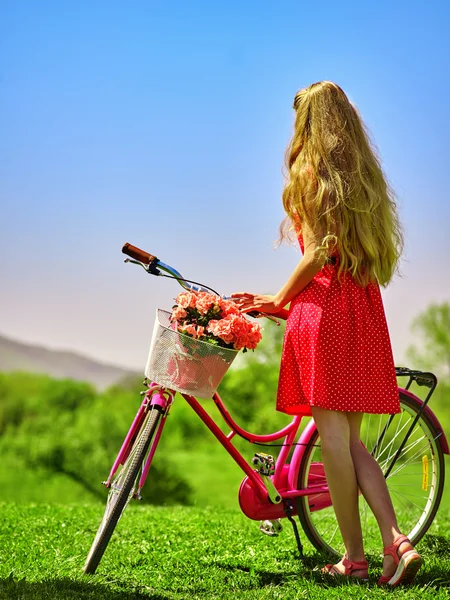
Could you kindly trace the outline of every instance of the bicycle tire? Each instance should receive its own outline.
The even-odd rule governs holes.
[[[133,495],[139,472],[142,467],[161,416],[161,408],[155,405],[147,414],[141,429],[134,442],[128,458],[114,477],[109,488],[107,503],[103,517],[85,562],[83,569],[84,574],[94,574],[101,560],[117,524],[123,512]]]
[[[444,486],[445,474],[444,454],[438,440],[439,436],[430,420],[423,412],[417,422],[405,447],[386,481],[397,517],[400,530],[409,537],[413,545],[417,544],[429,528],[438,510]],[[298,498],[296,504],[299,518],[306,535],[315,548],[339,558],[344,554],[344,548],[331,502],[321,510],[310,510],[316,505],[327,504],[325,496],[319,494]],[[389,415],[367,415],[363,421],[367,421],[363,431],[362,440],[369,452],[376,448],[374,456],[384,473],[387,465],[394,455],[420,408],[420,401],[400,392],[401,413],[394,416],[390,429],[378,448],[370,433],[371,421],[378,420],[378,427],[376,437],[379,441],[385,423],[389,420]],[[318,431],[315,429],[305,449],[305,453],[299,469],[298,480],[299,490],[307,487],[308,481],[323,485],[325,478],[320,468],[321,456]],[[381,539],[376,521],[362,494],[360,500],[360,510],[364,541],[367,552],[380,553]]]

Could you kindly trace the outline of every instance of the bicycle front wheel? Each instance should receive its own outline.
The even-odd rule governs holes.
[[[161,410],[159,406],[154,406],[148,411],[141,428],[134,442],[128,457],[113,479],[110,486],[105,511],[103,517],[83,568],[84,574],[94,574],[110,540],[116,526],[125,508],[137,490],[138,478],[144,463],[153,438],[158,426],[161,416]]]
[[[423,412],[418,419],[400,455],[388,474],[386,480],[400,529],[415,544],[421,539],[431,525],[440,504],[444,485],[444,456],[435,428]],[[396,415],[366,415],[363,421],[361,439],[367,449],[374,457],[385,474],[416,417],[421,403],[400,391],[401,412]],[[328,494],[315,494],[297,499],[298,515],[306,535],[315,548],[325,551],[340,558],[345,551],[335,516]],[[323,468],[319,432],[315,430],[306,448],[298,476],[299,489],[326,484]],[[378,553],[382,545],[377,522],[365,500],[361,495],[359,504],[365,548],[368,553]]]

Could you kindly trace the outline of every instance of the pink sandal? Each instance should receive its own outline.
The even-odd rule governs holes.
[[[408,584],[412,582],[416,574],[420,568],[423,562],[420,556],[415,550],[406,536],[401,535],[396,538],[391,546],[384,548],[384,556],[390,555],[394,558],[397,568],[393,576],[381,576],[378,581],[378,586],[387,585],[394,587],[400,584]],[[406,542],[411,548],[401,553],[399,551],[401,544]]]
[[[362,581],[368,581],[368,564],[367,560],[361,561],[351,561],[344,557],[341,564],[344,566],[344,573],[340,572],[336,565],[332,564],[328,564],[322,569],[322,573],[329,574],[334,576],[339,575],[337,576],[353,577],[354,579],[358,579]],[[364,571],[363,576],[359,576],[353,575],[353,571],[359,571],[357,570]]]

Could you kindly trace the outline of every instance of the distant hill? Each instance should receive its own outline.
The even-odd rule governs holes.
[[[0,335],[0,372],[23,371],[48,375],[55,378],[68,378],[90,382],[98,389],[102,390],[118,382],[140,374],[117,366],[101,363],[74,352],[50,350],[44,347],[18,342]]]

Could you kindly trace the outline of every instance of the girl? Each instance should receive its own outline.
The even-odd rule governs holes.
[[[423,562],[408,540],[400,531],[382,471],[360,441],[360,428],[364,413],[391,414],[401,412],[391,347],[379,286],[389,284],[401,254],[402,238],[394,197],[386,181],[361,119],[341,88],[332,82],[322,81],[298,92],[294,101],[296,116],[294,134],[286,154],[288,176],[283,195],[283,203],[287,216],[281,228],[281,238],[286,237],[289,229],[295,231],[304,255],[286,283],[276,295],[234,294],[237,303],[244,312],[256,310],[274,314],[290,303],[282,356],[276,408],[288,414],[312,415],[320,433],[323,461],[333,505],[346,550],[339,564],[325,566],[323,572],[368,579],[368,564],[364,555],[360,518],[358,510],[358,487],[363,494],[377,519],[384,547],[383,574],[378,583],[392,586],[411,582]]]

